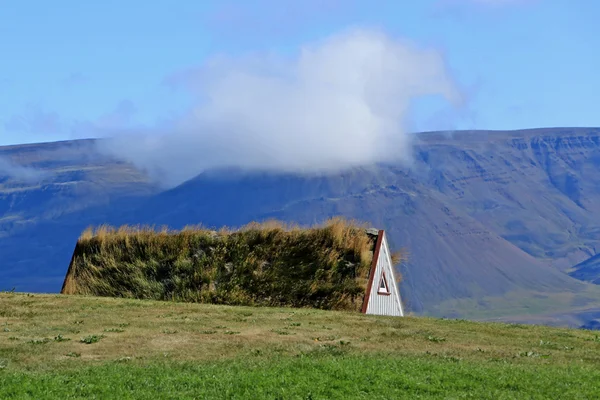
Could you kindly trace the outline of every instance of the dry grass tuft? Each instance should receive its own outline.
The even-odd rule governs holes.
[[[225,304],[306,307],[356,311],[360,309],[373,255],[374,239],[366,233],[366,224],[335,218],[314,227],[303,227],[274,220],[250,223],[237,229],[225,227],[215,231],[198,226],[188,226],[180,231],[170,230],[166,227],[142,226],[123,226],[116,228],[105,225],[86,229],[79,238],[62,293]]]

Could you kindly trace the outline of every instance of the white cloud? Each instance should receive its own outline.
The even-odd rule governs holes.
[[[129,100],[121,100],[114,109],[100,116],[94,120],[80,120],[71,122],[69,128],[72,139],[76,139],[90,137],[100,138],[112,135],[118,134],[122,131],[129,129],[133,122],[133,119],[138,109],[133,102]]]
[[[14,163],[7,157],[0,156],[0,176],[7,176],[17,181],[30,182],[35,182],[39,181],[48,175],[43,171],[36,169],[19,165]]]
[[[304,46],[295,58],[287,59],[270,53],[243,58],[215,57],[200,68],[174,76],[171,81],[194,92],[198,102],[188,114],[152,129],[117,135],[100,143],[101,149],[128,160],[145,169],[168,185],[175,185],[208,169],[226,167],[294,172],[337,171],[344,168],[381,161],[409,160],[412,140],[403,127],[411,100],[419,96],[440,95],[452,102],[460,102],[460,95],[445,66],[442,56],[434,50],[420,48],[409,42],[392,38],[379,31],[367,30],[350,30]]]

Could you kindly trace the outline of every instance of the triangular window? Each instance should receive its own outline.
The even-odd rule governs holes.
[[[377,293],[383,295],[389,295],[392,293],[390,293],[387,281],[385,274],[385,272],[383,272],[381,276],[379,284]]]

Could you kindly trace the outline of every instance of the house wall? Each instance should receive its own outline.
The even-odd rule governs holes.
[[[395,281],[395,275],[393,269],[390,252],[385,234],[384,233],[375,271],[375,276],[373,280],[366,312],[366,314],[370,314],[396,316],[404,316],[398,285]],[[380,282],[382,271],[385,271],[388,287],[391,291],[391,295],[383,295],[378,293],[378,287]]]

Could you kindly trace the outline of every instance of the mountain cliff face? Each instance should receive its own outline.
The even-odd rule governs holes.
[[[484,131],[456,132],[451,136],[436,132],[417,134],[412,165],[377,165],[355,169],[333,176],[307,176],[241,173],[203,174],[171,190],[159,193],[146,177],[127,164],[94,155],[92,142],[86,142],[88,158],[73,155],[52,158],[49,154],[64,146],[81,146],[82,142],[42,145],[37,149],[48,155],[42,163],[20,158],[21,164],[35,166],[49,172],[53,180],[47,186],[29,187],[18,201],[8,192],[0,192],[0,209],[5,213],[0,224],[5,236],[0,239],[0,256],[6,261],[0,273],[0,290],[17,285],[18,290],[58,291],[78,233],[89,223],[154,223],[177,227],[200,223],[208,226],[235,225],[272,217],[308,225],[338,214],[355,218],[387,230],[392,247],[406,249],[409,258],[399,267],[405,278],[401,286],[411,309],[419,313],[453,316],[515,315],[521,313],[541,314],[559,309],[578,310],[600,306],[600,286],[588,283],[600,278],[599,268],[585,268],[585,260],[596,255],[600,242],[600,139],[600,128],[560,128],[506,132]],[[12,157],[26,157],[24,149],[12,148]]]
[[[155,194],[157,190],[140,171],[125,163],[99,155],[92,140],[76,141],[0,147],[0,240],[0,290],[8,290],[14,287],[18,290],[53,292],[59,291],[64,274],[64,262],[68,263],[76,240],[82,229],[89,224],[98,224],[108,220],[116,209],[125,212],[139,200]]]
[[[597,254],[576,265],[570,270],[569,275],[575,278],[580,280],[587,281],[600,285],[600,254]]]
[[[597,172],[600,165],[600,129],[548,129],[511,132],[487,132],[459,133],[452,138],[441,138],[436,134],[423,134],[419,150],[421,178],[446,197],[446,202],[457,205],[471,216],[533,256],[550,261],[558,268],[565,269],[596,253],[600,234],[598,228],[600,221],[599,206],[600,176]]]

